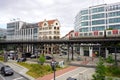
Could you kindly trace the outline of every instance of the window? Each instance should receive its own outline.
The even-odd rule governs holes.
[[[103,32],[99,32],[99,35],[103,35]]]
[[[81,15],[88,14],[88,10],[83,10],[79,13],[81,13]]]
[[[57,27],[57,30],[59,30],[59,27]]]
[[[95,26],[97,27],[92,27],[92,31],[100,31],[105,30],[105,26]]]
[[[120,18],[111,18],[113,19],[109,19],[109,23],[119,23],[120,22]]]
[[[53,28],[56,29],[56,27]]]
[[[108,35],[111,35],[111,31],[108,31]]]
[[[118,12],[112,12],[108,13],[108,16],[111,17],[116,16],[120,16],[120,11],[116,11]]]
[[[96,21],[92,21],[92,25],[97,25],[106,23],[105,22],[105,20],[94,20]]]
[[[58,25],[58,23],[55,24]]]
[[[94,8],[92,9],[92,13],[101,12],[105,11],[104,10],[104,7],[100,7],[98,8]]]
[[[81,20],[88,20],[88,16],[83,16],[82,15]]]
[[[88,32],[88,28],[82,28],[81,27],[80,32]]]
[[[88,22],[81,22],[81,26],[88,26]]]
[[[44,23],[44,27],[45,26],[48,24]]]
[[[108,11],[119,10],[120,8],[119,4],[115,5],[112,5],[108,7]]]
[[[104,18],[104,13],[100,14],[98,14],[92,15],[92,19]]]
[[[109,25],[109,28],[116,29],[120,29],[120,25]]]

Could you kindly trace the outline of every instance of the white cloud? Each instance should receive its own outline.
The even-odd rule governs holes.
[[[76,15],[79,11],[79,10],[83,8],[88,8],[86,7],[90,6],[103,3],[107,3],[111,3],[120,2],[120,0],[104,0],[105,1],[103,2],[103,0],[85,0],[86,1],[82,0],[63,0],[65,1],[61,0],[0,0],[0,25],[1,23],[0,27],[6,27],[2,25],[5,24],[8,22],[10,22],[10,19],[17,18],[19,18],[24,21],[29,22],[34,22],[43,21],[45,19],[58,19],[60,21],[61,25],[61,34],[62,36],[68,33],[69,31],[74,29],[74,19]]]

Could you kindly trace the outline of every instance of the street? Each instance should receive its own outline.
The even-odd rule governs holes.
[[[0,80],[30,80],[25,77],[21,75],[14,71],[14,75],[10,76],[5,76],[4,78],[4,76],[0,74]],[[1,64],[0,62],[0,69],[3,65],[2,62]],[[11,68],[12,68],[12,67],[11,66]]]

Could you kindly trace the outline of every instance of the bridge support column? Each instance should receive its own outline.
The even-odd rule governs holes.
[[[89,47],[89,57],[92,57],[93,51],[93,47]]]
[[[108,52],[107,48],[105,48],[105,57],[108,58],[108,56],[109,50]]]
[[[84,55],[84,51],[83,47],[80,47],[80,56],[83,56]]]

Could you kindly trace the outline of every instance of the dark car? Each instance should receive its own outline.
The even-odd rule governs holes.
[[[20,58],[16,61],[19,62],[25,62],[26,60],[26,58],[24,57]]]
[[[77,79],[69,77],[68,76],[67,80],[77,80]]]
[[[39,58],[39,56],[33,54],[29,57],[32,58]]]
[[[53,58],[49,56],[45,56],[46,59],[49,60]]]
[[[13,75],[14,73],[13,69],[9,66],[5,65],[6,66],[2,66],[1,69],[1,74],[5,76],[9,75]]]

